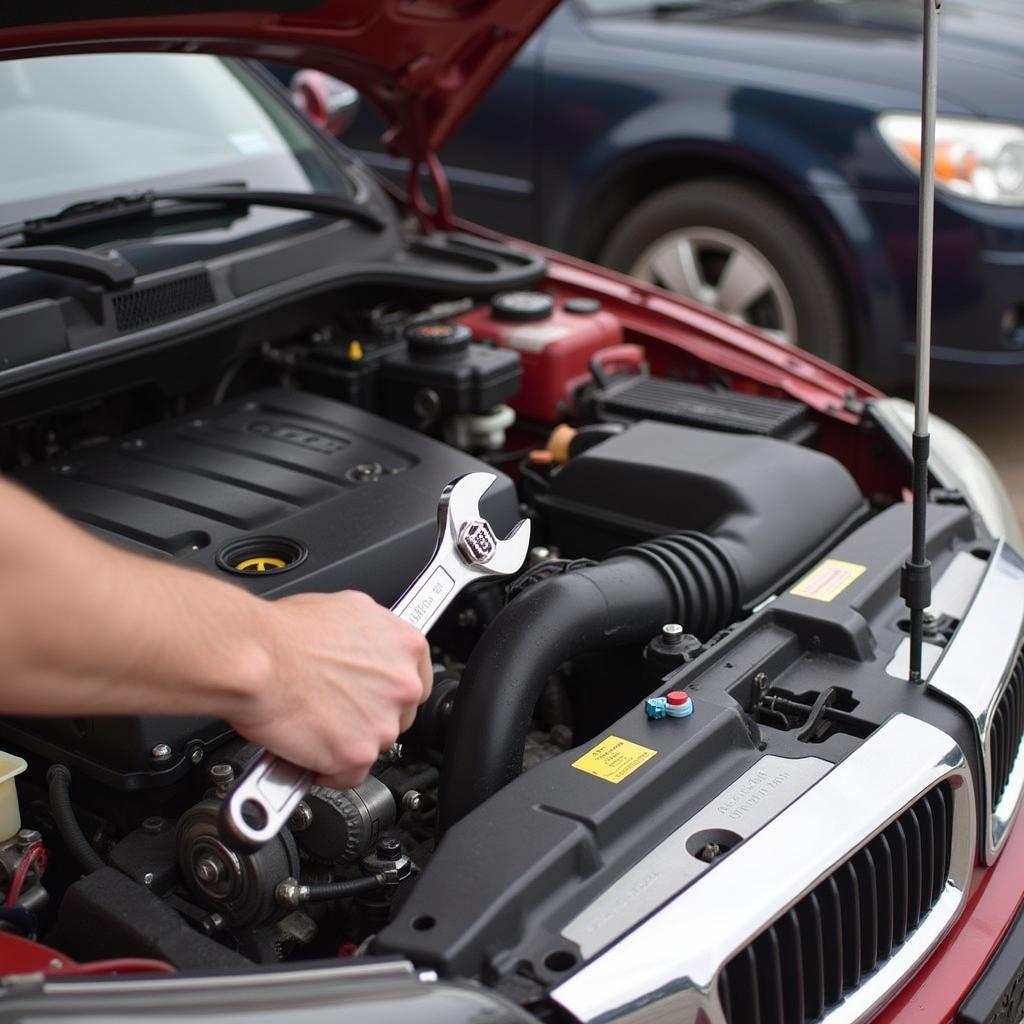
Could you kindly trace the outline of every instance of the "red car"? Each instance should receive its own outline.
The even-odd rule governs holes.
[[[111,542],[227,577],[263,597],[355,587],[391,605],[439,544],[428,586],[397,606],[431,628],[436,685],[413,726],[354,790],[310,789],[279,830],[246,818],[260,842],[231,832],[233,799],[260,753],[215,719],[1,719],[0,1021],[191,1019],[732,1024],[1018,1022],[1024,1014],[1024,830],[1015,820],[1024,787],[1024,562],[1011,508],[989,462],[952,426],[936,424],[927,538],[936,583],[926,622],[923,683],[909,682],[907,618],[898,583],[911,538],[908,408],[838,370],[659,290],[455,220],[437,150],[548,12],[554,0],[277,0],[131,5],[19,6],[0,13],[0,404],[0,469]],[[272,79],[244,57],[316,67],[357,87],[389,119],[388,145],[414,162],[407,196],[392,193],[296,111]],[[501,539],[522,520],[517,565]]]

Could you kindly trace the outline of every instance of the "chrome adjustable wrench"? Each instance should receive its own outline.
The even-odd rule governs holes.
[[[457,478],[444,488],[438,506],[438,531],[434,552],[426,566],[392,607],[392,612],[426,634],[463,588],[475,580],[512,575],[524,565],[529,545],[530,522],[522,519],[505,539],[498,539],[487,521],[480,515],[479,500],[497,477],[492,473],[476,472]],[[222,827],[230,844],[239,849],[256,849],[278,834],[313,783],[314,774],[265,751],[229,793],[222,809]]]

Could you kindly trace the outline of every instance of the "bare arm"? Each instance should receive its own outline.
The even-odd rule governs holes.
[[[223,716],[248,738],[320,774],[325,781],[348,786],[362,779],[377,754],[407,726],[431,686],[427,643],[419,633],[362,594],[306,595],[268,603],[225,581],[170,564],[130,554],[98,540],[9,483],[0,480],[0,712],[37,715],[188,714]]]

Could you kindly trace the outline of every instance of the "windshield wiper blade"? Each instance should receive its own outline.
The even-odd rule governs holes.
[[[0,229],[0,240],[20,235],[24,242],[31,244],[80,230],[121,221],[155,216],[163,210],[163,204],[190,204],[245,208],[253,206],[263,206],[325,214],[358,222],[376,231],[383,230],[387,225],[382,217],[351,199],[327,194],[255,190],[228,187],[173,191],[149,191],[74,204],[51,216],[29,220]],[[168,212],[186,212],[172,209]]]
[[[103,254],[57,245],[32,246],[9,249],[0,249],[0,266],[13,266],[41,270],[76,278],[114,288],[124,287],[131,284],[137,276],[137,271],[127,260],[113,252]]]

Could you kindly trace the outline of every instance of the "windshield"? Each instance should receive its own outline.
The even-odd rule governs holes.
[[[97,54],[0,61],[0,221],[5,223],[53,213],[72,202],[147,189],[234,182],[257,188],[352,195],[350,181],[307,129],[239,63],[205,55],[159,54]]]

